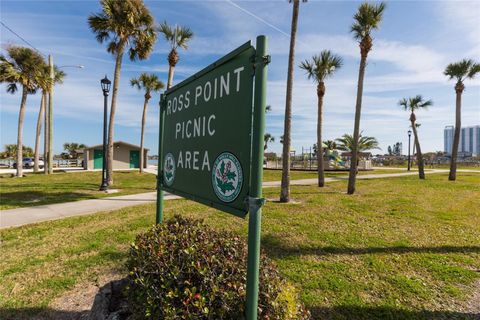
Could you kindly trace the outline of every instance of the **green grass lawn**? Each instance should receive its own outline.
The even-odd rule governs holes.
[[[98,190],[101,182],[101,172],[77,172],[75,173],[55,173],[51,175],[28,173],[22,178],[16,178],[6,177],[0,178],[0,209],[8,209],[73,201],[111,196],[113,194],[107,194]],[[122,195],[154,191],[156,184],[156,176],[147,173],[141,174],[131,171],[114,172],[114,188],[120,191],[114,195]]]
[[[300,179],[304,179],[317,178],[317,171],[304,171],[290,170],[290,180]],[[264,181],[281,181],[282,171],[280,170],[265,169],[264,172]],[[407,172],[406,169],[374,169],[376,170],[364,171],[359,171],[358,175],[375,174],[396,173],[400,173]],[[349,171],[325,171],[325,177],[348,177]]]
[[[114,172],[114,188],[120,191],[114,194],[107,194],[98,190],[101,180],[101,172],[55,173],[51,175],[27,173],[25,177],[21,178],[16,178],[6,177],[0,178],[0,209],[9,209],[66,202],[97,198],[111,196],[122,195],[154,191],[156,182],[155,176],[147,173],[141,175],[137,172],[129,171],[123,172]],[[316,178],[316,172],[291,171],[291,180],[295,179]],[[277,170],[265,170],[264,181],[272,181],[281,180],[281,171]],[[404,172],[406,170],[374,170],[374,171],[359,172],[360,175],[365,174]],[[326,177],[339,176],[348,176],[348,172],[327,172]]]
[[[294,204],[282,204],[272,201],[267,202],[262,220],[262,247],[270,257],[276,261],[282,274],[300,290],[301,298],[316,319],[475,319],[465,308],[480,276],[480,173],[462,173],[456,182],[447,182],[447,174],[430,175],[422,182],[415,176],[395,178],[357,181],[357,194],[350,196],[345,194],[346,181],[331,182],[324,190],[311,186],[291,187]],[[155,208],[153,204],[0,231],[2,240],[0,266],[0,319],[16,319],[34,314],[46,309],[53,300],[82,283],[95,282],[98,276],[116,270],[122,271],[128,247],[136,235],[145,230],[154,223]],[[247,221],[187,200],[166,201],[166,219],[175,213],[203,219],[214,228],[232,230],[246,237]],[[278,199],[279,188],[265,189],[265,198]]]

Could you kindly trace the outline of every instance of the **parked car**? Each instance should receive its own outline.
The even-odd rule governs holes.
[[[33,168],[34,166],[34,158],[23,158],[22,164],[23,168]],[[43,169],[44,165],[44,161],[40,159],[38,164],[40,169]],[[17,168],[17,164],[15,161],[13,164],[13,168]]]

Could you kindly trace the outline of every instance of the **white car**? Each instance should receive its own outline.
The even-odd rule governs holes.
[[[23,158],[22,164],[23,168],[33,168],[34,166],[34,158]],[[42,169],[44,166],[44,161],[40,159],[38,164],[40,169]],[[17,163],[15,162],[13,165],[14,169],[15,168],[17,167]]]

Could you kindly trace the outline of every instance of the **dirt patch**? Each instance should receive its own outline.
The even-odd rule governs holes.
[[[476,319],[480,320],[480,280],[475,283],[473,295],[471,297],[467,302],[465,309],[466,312],[474,315],[474,319]]]
[[[64,295],[58,298],[51,303],[48,310],[42,315],[42,319],[55,320],[82,320],[89,319],[91,309],[96,295],[101,287],[111,281],[120,279],[126,275],[117,270],[109,270],[108,273],[99,274],[95,279],[77,284],[75,287]]]

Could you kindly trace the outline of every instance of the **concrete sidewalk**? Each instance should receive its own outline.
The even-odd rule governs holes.
[[[150,203],[156,201],[156,192],[129,195],[85,200],[55,204],[4,210],[0,212],[0,229],[19,226],[27,224],[60,219],[67,217],[84,215],[102,211],[110,211],[141,204]],[[181,197],[169,194],[165,194],[165,200],[178,199]]]
[[[85,215],[97,212],[115,210],[136,205],[154,202],[156,201],[156,192],[102,198],[38,206],[6,210],[0,211],[0,229],[12,227],[51,220],[55,220],[73,216]],[[357,177],[358,180],[373,179],[418,175],[418,172],[412,171],[413,172],[359,175]],[[317,184],[317,178],[307,179],[292,180],[290,185],[313,185]],[[262,183],[264,188],[277,187],[281,185],[281,181],[270,181]],[[348,180],[348,175],[336,177],[329,177],[324,180],[327,182],[342,180]],[[443,169],[431,169],[426,174],[450,172],[449,170]],[[181,197],[166,193],[165,200],[179,199]],[[457,172],[471,172],[480,173],[478,170],[457,170]],[[150,173],[155,174],[156,170],[149,169]]]

